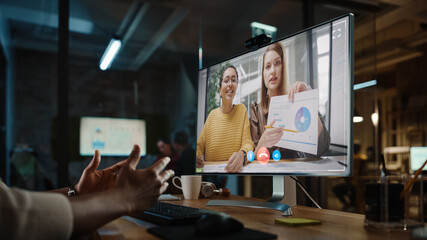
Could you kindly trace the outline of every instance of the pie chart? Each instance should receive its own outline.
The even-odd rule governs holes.
[[[311,118],[309,110],[305,107],[301,107],[297,112],[295,116],[295,125],[296,129],[300,132],[303,132],[307,130],[310,126]]]

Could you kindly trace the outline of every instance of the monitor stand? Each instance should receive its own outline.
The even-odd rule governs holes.
[[[273,191],[272,196],[269,200],[265,201],[257,201],[235,200],[211,200],[205,205],[210,206],[240,206],[245,207],[268,208],[278,210],[283,212],[283,215],[290,216],[292,215],[291,205],[296,205],[296,191],[295,182],[290,179],[290,177],[286,177],[286,185],[287,189],[285,201],[287,199],[290,205],[286,204],[280,202],[285,196],[285,176],[279,176],[273,175]]]

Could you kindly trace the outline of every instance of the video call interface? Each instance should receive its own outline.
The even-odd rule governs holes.
[[[197,173],[283,174],[288,175],[349,175],[351,168],[353,90],[352,67],[352,15],[346,16],[329,21],[267,45],[255,51],[251,51],[206,68],[199,71],[199,96],[197,132]]]

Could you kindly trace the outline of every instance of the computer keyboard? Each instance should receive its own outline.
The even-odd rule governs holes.
[[[212,211],[206,210],[173,204],[169,203],[161,202],[156,202],[153,207],[133,216],[140,219],[146,221],[161,225],[182,225],[195,223],[201,216],[205,214],[210,214],[214,212]]]

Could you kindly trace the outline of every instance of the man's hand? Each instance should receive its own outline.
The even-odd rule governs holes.
[[[158,161],[152,166],[146,169],[140,170],[135,169],[140,158],[140,151],[139,146],[135,145],[129,158],[122,163],[120,163],[121,169],[115,180],[114,187],[108,191],[99,192],[92,194],[80,195],[70,198],[74,221],[73,226],[73,236],[79,236],[95,229],[121,216],[130,214],[134,212],[147,209],[153,205],[157,200],[160,194],[165,191],[168,186],[167,180],[175,173],[171,170],[162,171],[171,160],[168,158],[164,158]],[[100,160],[99,153],[95,153],[94,160],[91,162],[95,165],[90,164],[84,172],[94,172]]]
[[[243,166],[244,158],[244,153],[241,151],[237,151],[239,152],[234,152],[230,158],[229,157],[228,163],[225,168],[226,171],[229,172],[239,172],[242,170]]]
[[[126,161],[118,175],[115,184],[115,188],[122,191],[124,203],[127,204],[127,211],[130,213],[147,209],[155,203],[160,195],[168,188],[168,179],[174,175],[174,170],[169,170],[163,171],[164,169],[170,161],[169,156],[158,161],[149,168],[137,170],[135,169],[140,159],[140,149],[138,145],[135,145],[130,156]]]
[[[204,167],[204,157],[202,154],[201,156],[197,156],[196,163],[196,168],[200,168]]]
[[[113,187],[116,177],[115,172],[119,171],[124,164],[125,164],[125,160],[122,161],[108,168],[101,170],[96,170],[100,164],[101,158],[99,151],[95,149],[95,154],[93,158],[89,164],[84,170],[81,176],[79,181],[75,187],[77,194],[84,194],[103,191],[107,190]]]

